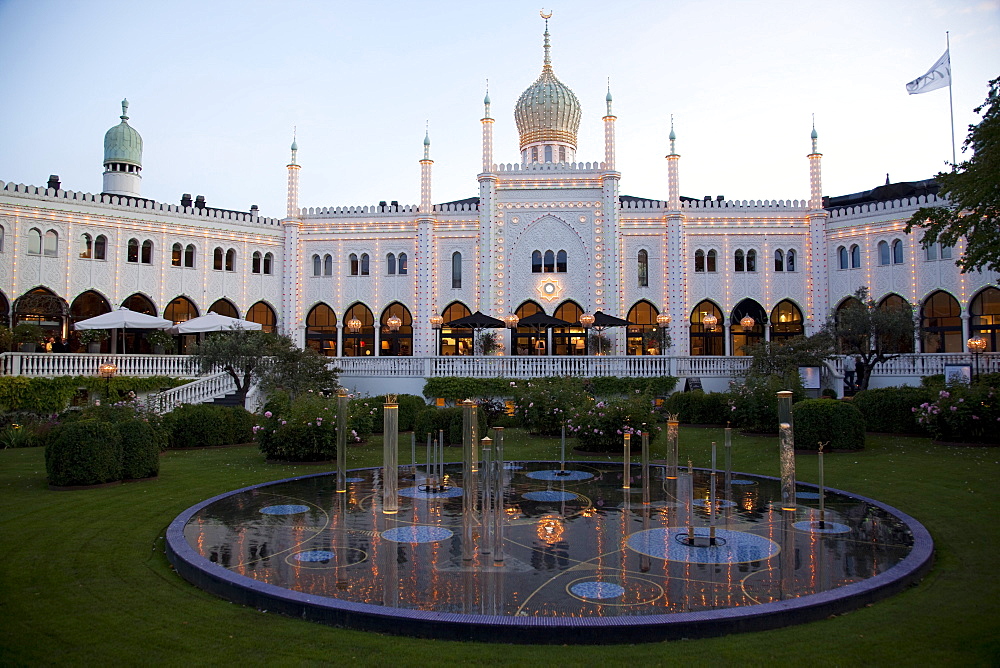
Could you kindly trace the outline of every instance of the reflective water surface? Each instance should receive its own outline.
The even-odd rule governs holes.
[[[825,523],[820,527],[816,489],[800,486],[796,511],[781,511],[780,481],[734,473],[729,485],[721,473],[716,477],[715,540],[711,545],[710,475],[705,470],[667,480],[663,467],[651,467],[646,495],[640,466],[631,467],[630,489],[623,489],[623,464],[570,463],[572,475],[558,476],[553,462],[516,462],[502,470],[502,502],[488,494],[488,476],[482,471],[463,481],[461,465],[446,465],[446,489],[427,493],[423,471],[400,466],[399,513],[382,513],[381,469],[352,470],[347,493],[337,494],[333,474],[280,482],[227,496],[201,509],[184,527],[185,540],[200,554],[234,573],[303,593],[390,607],[472,614],[519,615],[547,617],[649,615],[745,606],[804,596],[867,579],[892,567],[910,552],[914,539],[904,523],[880,508],[840,493],[825,495]]]

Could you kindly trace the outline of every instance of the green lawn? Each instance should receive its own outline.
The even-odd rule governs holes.
[[[423,640],[336,629],[240,607],[202,592],[174,575],[164,556],[162,536],[167,525],[180,511],[214,494],[252,484],[322,469],[267,464],[254,447],[164,453],[159,480],[84,491],[52,492],[46,487],[43,454],[40,448],[0,451],[0,665],[103,664],[356,664],[400,666],[451,663],[543,665],[657,664],[910,665],[997,665],[1000,661],[1000,591],[997,562],[1000,551],[1000,449],[939,447],[925,439],[869,435],[865,452],[826,456],[827,485],[879,499],[914,516],[929,529],[936,543],[935,568],[920,585],[870,607],[824,621],[774,631],[702,640],[627,646],[516,646]],[[734,469],[777,476],[777,439],[734,436]],[[516,430],[508,430],[507,459],[545,459],[558,457],[559,440],[531,439]],[[682,429],[681,457],[707,467],[710,440],[722,441],[722,429]],[[378,465],[382,453],[380,440],[348,450],[350,466]],[[798,479],[816,483],[816,457],[798,456]],[[408,435],[400,459],[409,463]],[[448,449],[453,460],[461,451]]]

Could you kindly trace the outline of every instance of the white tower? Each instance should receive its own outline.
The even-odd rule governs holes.
[[[805,328],[806,336],[814,333],[823,323],[829,310],[828,283],[829,270],[825,231],[826,223],[829,214],[823,207],[821,160],[822,154],[818,152],[818,137],[814,121],[811,136],[811,152],[808,156],[810,175],[810,188],[809,211],[807,215],[809,226],[809,247],[806,254],[808,264],[808,298]]]
[[[304,333],[305,325],[302,314],[302,267],[300,233],[301,223],[299,205],[299,173],[300,167],[297,163],[297,143],[294,137],[291,147],[291,159],[288,165],[287,208],[286,218],[281,221],[284,231],[282,290],[282,330],[297,346],[304,346]]]
[[[108,194],[139,197],[141,182],[142,139],[138,132],[128,124],[127,112],[129,104],[126,98],[122,103],[121,123],[108,130],[104,139],[104,159],[103,192]]]

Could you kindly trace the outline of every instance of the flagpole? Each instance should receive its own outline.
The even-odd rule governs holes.
[[[951,139],[953,155],[953,171],[957,170],[957,159],[955,139],[955,131],[952,90],[953,86],[953,72],[950,55],[950,38],[949,31],[946,31],[946,40],[949,64],[949,74],[950,78],[948,87],[949,89],[949,101],[951,124]]]

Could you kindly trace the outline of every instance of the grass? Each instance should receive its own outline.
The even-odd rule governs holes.
[[[997,574],[1000,449],[935,446],[928,439],[870,435],[864,452],[826,456],[826,477],[830,486],[877,498],[918,518],[930,531],[936,543],[935,568],[922,583],[873,606],[819,622],[772,631],[701,640],[628,646],[534,647],[424,640],[331,628],[233,605],[200,591],[174,575],[164,556],[162,536],[167,525],[180,511],[214,494],[251,484],[321,470],[314,467],[267,464],[254,447],[164,453],[159,480],[83,491],[53,492],[46,487],[43,452],[37,448],[0,451],[0,665],[152,664],[157,665],[252,664],[292,665],[351,664],[403,666],[445,662],[496,665],[704,664],[917,665],[996,665],[1000,660],[1000,591]],[[734,436],[734,469],[777,476],[777,439]],[[518,430],[507,430],[507,459],[557,459],[559,439],[532,439]],[[706,466],[711,440],[722,441],[722,430],[686,428],[681,431],[682,458]],[[347,452],[351,466],[372,466],[380,463],[381,443],[377,439]],[[798,456],[798,479],[816,483],[816,457]],[[401,459],[409,463],[407,437]]]

